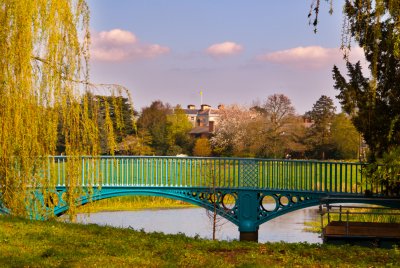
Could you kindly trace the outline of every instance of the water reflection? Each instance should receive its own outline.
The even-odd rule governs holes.
[[[78,215],[78,222],[91,223],[127,228],[129,227],[138,230],[142,229],[147,232],[162,232],[168,234],[172,234],[183,233],[189,236],[193,237],[197,235],[201,237],[210,239],[212,236],[212,227],[211,222],[204,208],[186,208],[184,209],[147,210],[137,211],[99,212],[100,213],[82,214]],[[309,208],[290,213],[272,220],[260,226],[259,233],[259,242],[276,242],[280,241],[291,242],[298,242],[321,243],[319,234],[307,232],[304,231],[304,222],[317,219],[316,208]],[[217,233],[217,239],[222,240],[230,240],[239,239],[239,234],[237,226],[223,219],[223,224],[219,229]]]

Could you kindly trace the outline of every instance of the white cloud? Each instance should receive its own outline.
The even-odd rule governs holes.
[[[262,61],[285,65],[289,65],[296,68],[312,68],[330,67],[334,64],[339,64],[343,62],[343,52],[338,48],[326,48],[319,46],[310,46],[306,47],[298,47],[264,54],[259,56],[258,59]],[[364,58],[363,52],[361,48],[357,47],[352,49],[350,53],[350,60],[353,61],[363,60]]]
[[[244,48],[240,45],[236,43],[227,41],[227,42],[220,43],[211,45],[212,46],[208,47],[206,51],[209,55],[218,57],[219,56],[225,56],[234,55],[240,53],[243,49]]]
[[[171,50],[167,47],[162,46],[158,44],[145,44],[140,42],[134,33],[119,29],[115,29],[108,31],[104,31],[92,34],[92,44],[91,55],[94,60],[109,61],[117,61],[134,60],[144,58],[153,58],[167,53]]]
[[[133,44],[137,42],[137,40],[136,36],[132,33],[131,32],[119,29],[114,29],[110,31],[103,31],[99,33],[96,37],[97,38],[99,42],[106,43],[112,45],[116,45]]]

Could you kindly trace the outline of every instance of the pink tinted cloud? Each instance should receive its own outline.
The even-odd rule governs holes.
[[[170,52],[170,48],[156,44],[147,44],[140,42],[134,33],[119,29],[114,29],[109,31],[104,31],[92,34],[92,44],[91,55],[94,60],[107,61],[124,61],[148,58],[153,58]]]
[[[131,32],[119,29],[112,29],[114,30],[107,31],[103,31],[94,36],[95,37],[94,41],[97,41],[109,44],[112,45],[112,44],[116,45],[133,44],[137,42],[137,40],[136,36],[132,33]]]
[[[258,60],[268,62],[284,65],[288,65],[297,68],[308,68],[312,69],[324,67],[330,67],[334,64],[339,64],[343,62],[343,52],[338,48],[326,48],[319,46],[310,46],[306,47],[299,47],[268,53],[258,56]],[[351,50],[350,55],[350,60],[353,61],[363,60],[364,58],[363,53],[361,48],[356,47]]]
[[[221,43],[215,44],[214,44],[207,48],[206,52],[210,55],[215,57],[226,56],[234,55],[240,53],[243,49],[244,48],[240,45],[234,42],[230,42],[229,41]]]

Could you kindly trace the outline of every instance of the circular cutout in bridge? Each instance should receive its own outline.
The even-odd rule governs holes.
[[[277,204],[276,200],[273,196],[269,195],[267,195],[262,198],[261,205],[264,210],[269,212],[274,211],[277,209]]]
[[[222,203],[223,207],[226,209],[231,210],[235,207],[236,203],[236,197],[232,194],[226,194],[223,196]]]
[[[216,193],[212,193],[208,195],[208,198],[211,203],[213,203],[213,204],[218,202],[218,194]]]
[[[287,206],[289,204],[289,200],[287,196],[282,195],[279,199],[280,204],[283,206]]]

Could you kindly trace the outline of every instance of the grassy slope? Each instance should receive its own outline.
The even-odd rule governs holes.
[[[273,266],[280,267],[284,266],[333,267],[341,266],[346,267],[376,267],[388,265],[397,266],[400,261],[400,251],[396,249],[388,250],[345,246],[341,247],[304,244],[270,243],[263,244],[236,242],[217,242],[199,239],[188,238],[182,235],[166,235],[158,233],[149,234],[128,229],[64,223],[32,221],[0,216],[0,267],[94,267],[178,267],[269,267]]]

